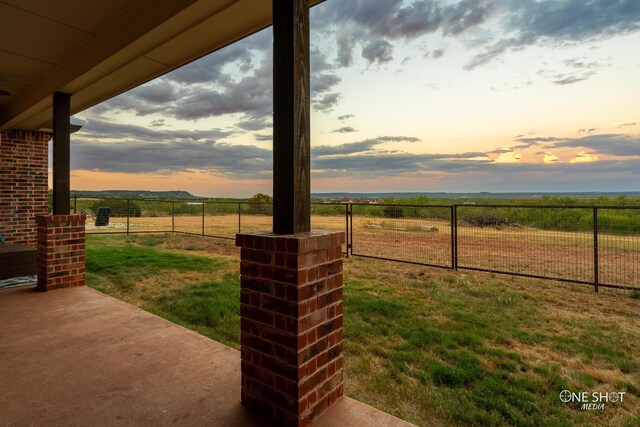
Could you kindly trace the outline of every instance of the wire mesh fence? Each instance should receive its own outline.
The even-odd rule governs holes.
[[[510,207],[486,206],[457,206],[458,268],[508,273],[528,276],[588,283],[594,283],[594,246],[592,209],[566,208],[567,227],[562,227],[559,222],[551,225],[556,229],[546,229],[531,227],[527,218],[538,215],[541,209],[534,206]],[[586,218],[582,223],[575,222],[575,218]]]
[[[452,267],[452,259],[453,255],[451,218],[452,208],[448,206],[433,206],[423,205],[417,206],[393,205],[351,204],[351,225],[350,242],[352,255],[401,261],[441,267]]]
[[[557,280],[606,287],[640,290],[640,206],[551,206],[529,205],[403,205],[352,203],[314,203],[311,207],[311,224],[313,229],[344,230],[347,236],[346,255],[351,255],[453,269],[467,269]],[[72,201],[74,212],[89,214],[86,229],[87,234],[164,232],[181,233],[234,240],[236,233],[272,230],[272,205],[267,203],[225,202],[193,200],[119,199],[76,198]],[[111,211],[109,225],[97,227],[92,219],[99,207],[109,207]]]
[[[599,282],[606,284],[625,284],[640,289],[640,209],[627,207],[598,207],[597,212],[597,220],[598,264]]]

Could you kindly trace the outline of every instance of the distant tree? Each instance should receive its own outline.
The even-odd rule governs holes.
[[[251,197],[247,202],[248,204],[247,213],[251,214],[264,215],[268,215],[272,213],[272,206],[273,200],[271,196],[262,193],[258,193]]]

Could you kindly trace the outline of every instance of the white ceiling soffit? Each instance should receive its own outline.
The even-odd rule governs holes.
[[[13,95],[8,101],[0,104],[0,128],[38,129],[49,126],[52,119],[51,94],[56,91],[70,93],[72,115],[93,106],[253,33],[271,24],[271,0],[66,0],[62,3],[48,0],[0,0],[0,16],[11,11],[13,16],[0,19],[0,48],[0,89],[5,89]],[[8,45],[11,35],[20,49]],[[19,33],[19,40],[15,38],[17,28],[28,28]],[[324,0],[310,0],[311,5]],[[37,31],[30,31],[32,25],[37,26]]]

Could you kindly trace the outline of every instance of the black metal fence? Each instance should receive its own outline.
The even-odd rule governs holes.
[[[361,256],[459,270],[463,269],[489,272],[591,285],[597,292],[599,287],[640,290],[640,207],[612,206],[475,205],[378,205],[350,203],[350,255]]]
[[[383,205],[359,203],[313,203],[312,208],[312,229],[344,230],[347,236],[346,255],[388,260],[456,270],[466,269],[592,285],[597,292],[600,287],[640,290],[640,206],[551,206],[529,205]],[[109,202],[112,209],[109,227],[96,227],[88,220],[87,234],[124,233],[178,233],[234,240],[236,233],[272,229],[271,205],[240,202],[214,202],[198,200],[114,199],[99,199],[74,198],[74,211],[92,214],[97,204]]]

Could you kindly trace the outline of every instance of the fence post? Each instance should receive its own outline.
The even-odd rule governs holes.
[[[202,237],[206,236],[205,235],[205,203],[203,200],[202,205]]]
[[[130,208],[129,199],[126,199],[126,216],[127,214],[126,221],[127,219],[126,228],[126,235],[129,236],[130,226]]]
[[[451,205],[451,253],[452,258],[451,260],[452,264],[452,268],[455,272],[458,268],[458,254],[457,223],[457,205]]]
[[[241,203],[238,203],[238,233],[241,233]]]
[[[353,204],[349,202],[350,219],[349,234],[350,232],[349,243],[349,250],[351,255],[353,255]]]
[[[74,214],[77,214],[77,195],[74,195]]]
[[[172,201],[172,234],[175,234],[175,201]]]
[[[599,256],[598,239],[599,241],[598,234],[598,208],[593,206],[593,213],[594,239],[593,243],[594,249],[594,286],[595,292],[599,292]]]
[[[350,239],[349,236],[349,204],[345,202],[345,233],[346,243],[345,241],[346,247],[346,257],[349,258]]]

